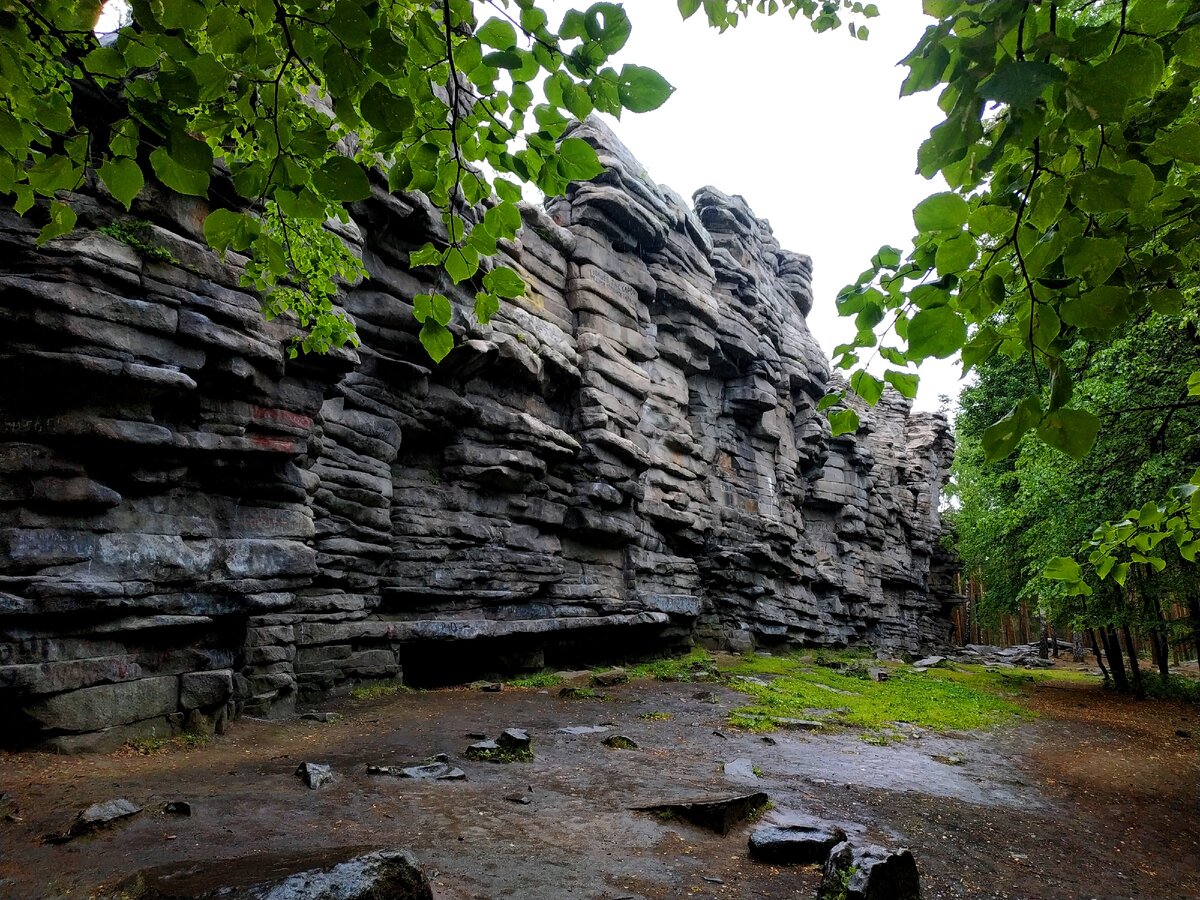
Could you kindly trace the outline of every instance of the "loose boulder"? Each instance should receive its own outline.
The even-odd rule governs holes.
[[[333,773],[330,765],[308,762],[304,762],[295,770],[295,775],[303,781],[308,788],[315,790],[333,781]]]
[[[846,833],[839,825],[818,819],[805,817],[792,819],[787,824],[762,826],[754,831],[749,840],[750,857],[762,862],[787,865],[802,865],[819,864],[825,862],[834,847],[846,841]]]
[[[876,845],[856,847],[846,840],[831,849],[824,866],[822,880],[818,893],[818,900],[920,900],[920,879],[915,859],[909,849],[890,850]]]
[[[761,811],[769,803],[769,796],[762,791],[749,794],[661,803],[632,807],[636,811],[651,813],[665,819],[678,818],[725,836],[732,828]]]

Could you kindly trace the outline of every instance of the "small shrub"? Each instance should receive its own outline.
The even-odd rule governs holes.
[[[1156,699],[1200,703],[1200,680],[1178,675],[1170,675],[1165,679],[1158,673],[1143,674],[1143,684],[1147,696]]]

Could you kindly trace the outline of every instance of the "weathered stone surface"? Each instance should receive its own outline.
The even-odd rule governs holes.
[[[295,770],[295,775],[309,788],[315,790],[333,781],[333,771],[329,765],[309,762],[304,762]]]
[[[241,859],[223,859],[175,864],[147,869],[128,879],[120,895],[145,900],[320,900],[432,900],[431,887],[411,853],[398,850],[352,850],[332,850],[324,854],[279,856],[260,854]]]
[[[126,799],[122,798],[94,804],[78,814],[62,837],[64,839],[75,838],[113,825],[118,822],[136,815],[142,811],[141,807]]]
[[[846,840],[846,832],[838,825],[818,819],[805,817],[791,819],[787,824],[762,826],[751,834],[749,841],[750,856],[757,860],[774,864],[803,865],[824,863],[834,846]]]
[[[31,221],[0,213],[0,316],[5,324],[0,401],[0,712],[13,713],[0,741],[75,750],[160,731],[179,713],[279,715],[359,680],[470,681],[498,671],[541,667],[546,650],[591,661],[605,645],[642,653],[697,641],[742,652],[776,644],[876,645],[911,654],[944,646],[955,592],[952,563],[939,548],[938,500],[952,453],[948,424],[888,391],[854,434],[833,439],[816,401],[836,380],[805,319],[813,303],[810,259],[785,250],[741,198],[704,187],[689,206],[656,184],[603,124],[587,121],[575,133],[595,146],[607,171],[544,208],[524,208],[524,232],[501,252],[531,288],[483,326],[472,319],[473,290],[451,290],[457,348],[434,368],[418,342],[411,297],[436,289],[424,269],[408,270],[409,253],[444,227],[423,198],[378,194],[353,208],[353,226],[340,230],[372,274],[339,298],[363,340],[358,350],[288,358],[291,324],[263,319],[234,254],[224,263],[195,241],[207,205],[152,184],[134,211],[180,262],[153,262],[99,230],[125,213],[83,192],[76,197],[80,229],[39,249]]]
[[[875,845],[858,847],[844,841],[831,849],[824,866],[822,880],[818,893],[818,900],[920,900],[920,877],[914,857],[908,849],[891,850]]]
[[[665,802],[633,807],[637,811],[653,813],[667,818],[678,817],[698,826],[724,835],[741,822],[746,820],[766,806],[770,797],[761,791],[749,794],[711,798]]]

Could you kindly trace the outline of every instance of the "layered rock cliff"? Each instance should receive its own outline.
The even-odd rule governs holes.
[[[596,145],[608,172],[545,208],[527,207],[521,241],[502,250],[531,288],[484,327],[472,320],[472,292],[453,293],[458,350],[434,368],[417,341],[411,298],[432,288],[425,273],[408,269],[408,253],[441,232],[440,216],[419,197],[375,192],[340,233],[361,252],[371,277],[343,297],[363,342],[358,351],[287,359],[287,323],[263,321],[257,298],[239,286],[239,259],[221,262],[203,246],[203,203],[153,188],[133,212],[151,223],[131,242],[126,218],[96,195],[79,197],[80,230],[38,249],[32,224],[0,215],[0,312],[8,335],[0,357],[0,705],[9,741],[73,749],[109,745],[186,726],[218,727],[231,713],[278,713],[362,679],[466,680],[484,671],[620,657],[698,641],[738,649],[786,643],[878,645],[911,650],[945,641],[954,596],[948,566],[938,553],[938,498],[953,451],[946,422],[890,393],[863,414],[859,433],[833,439],[816,404],[830,381],[828,362],[808,330],[811,260],[782,248],[741,198],[702,188],[691,207],[652,181],[604,126],[590,122],[578,132]]]

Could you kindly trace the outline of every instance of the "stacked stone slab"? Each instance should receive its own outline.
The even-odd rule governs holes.
[[[909,651],[945,642],[954,593],[951,562],[939,548],[938,499],[953,450],[946,422],[888,392],[855,434],[832,439],[816,403],[831,383],[828,363],[809,331],[811,261],[783,249],[742,200],[705,187],[689,206],[651,181],[606,127],[591,120],[576,131],[596,147],[608,171],[545,208],[525,207],[522,236],[501,251],[530,287],[485,326],[472,319],[474,287],[434,283],[428,269],[409,269],[409,252],[444,235],[440,214],[421,197],[375,192],[337,232],[362,256],[372,276],[342,298],[362,341],[358,350],[289,359],[290,325],[262,319],[258,298],[241,286],[241,258],[217,259],[202,243],[203,202],[154,187],[133,212],[152,223],[137,247],[99,230],[126,217],[97,188],[76,198],[80,229],[39,249],[33,223],[0,215],[0,314],[6,326],[0,431],[0,705],[10,741],[76,750],[221,723],[232,713],[277,714],[365,679],[455,680],[490,670],[615,657],[700,641],[738,649],[781,643],[874,644]],[[417,342],[413,296],[446,290],[454,303],[457,350],[435,368]]]

